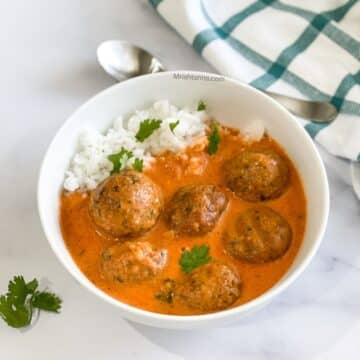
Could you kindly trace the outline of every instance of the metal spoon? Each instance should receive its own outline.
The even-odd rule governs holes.
[[[97,52],[97,57],[100,64],[106,72],[117,80],[122,81],[140,75],[165,71],[164,67],[157,58],[147,51],[137,46],[125,41],[112,40],[106,41],[99,45]],[[263,90],[261,90],[281,104],[291,112],[296,115],[319,123],[330,122],[337,116],[337,110],[331,103],[301,100]]]

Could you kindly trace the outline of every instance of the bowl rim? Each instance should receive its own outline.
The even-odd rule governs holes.
[[[268,302],[285,290],[290,284],[294,282],[310,263],[317,251],[321,243],[326,227],[328,218],[330,202],[328,181],[324,165],[319,153],[313,141],[299,123],[285,108],[270,97],[259,90],[247,84],[232,78],[213,73],[207,72],[184,70],[177,70],[139,76],[111,86],[95,94],[68,116],[66,120],[56,132],[47,148],[40,167],[37,186],[37,206],[41,224],[47,240],[54,253],[59,261],[63,266],[80,284],[91,292],[107,302],[122,310],[125,317],[125,313],[129,313],[132,320],[142,318],[148,324],[160,321],[164,324],[174,323],[188,325],[195,323],[199,324],[234,317],[237,315],[244,314]],[[41,198],[41,185],[44,177],[45,167],[49,157],[50,151],[58,137],[73,117],[92,102],[113,92],[120,87],[127,86],[126,84],[130,82],[140,82],[145,78],[157,78],[173,76],[174,73],[194,76],[221,77],[225,81],[241,87],[251,92],[257,96],[264,97],[271,102],[273,106],[283,113],[304,136],[302,140],[312,149],[312,161],[316,162],[319,172],[318,176],[322,184],[322,188],[324,192],[321,207],[323,209],[321,218],[319,217],[320,226],[314,242],[304,256],[304,258],[288,277],[283,279],[281,283],[276,283],[269,289],[259,296],[246,303],[227,309],[211,313],[195,315],[175,315],[158,313],[142,309],[125,303],[112,297],[99,288],[88,279],[88,283],[84,282],[80,275],[73,271],[62,256],[58,251],[52,239],[53,237],[49,230],[46,219],[47,215],[42,211]],[[59,236],[63,239],[61,232]]]

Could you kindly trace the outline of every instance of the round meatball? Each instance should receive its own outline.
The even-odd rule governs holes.
[[[247,210],[239,215],[231,226],[227,230],[224,234],[223,239],[224,246],[228,253],[237,259],[251,263],[264,263],[276,260],[285,254],[290,246],[292,238],[292,233],[291,228],[287,221],[279,214],[273,210],[267,207],[255,207]]]
[[[217,262],[213,262],[201,266],[192,271],[183,283],[178,286],[176,294],[181,301],[191,308],[205,312],[225,309],[231,305],[240,297],[241,289],[241,281],[237,274],[228,266],[222,263]]]
[[[272,150],[245,150],[225,163],[224,170],[225,180],[229,188],[238,196],[244,200],[252,202],[263,201],[273,199],[279,197],[285,190],[289,180],[289,170],[285,160]]]
[[[143,174],[132,170],[128,170],[117,174],[113,175],[106,179],[92,192],[90,200],[90,214],[94,222],[98,228],[106,233],[116,237],[133,236],[139,235],[151,229],[156,223],[162,210],[163,204],[162,194],[160,188],[149,178]]]
[[[148,242],[136,241],[128,241],[124,242],[119,242],[109,247],[102,253],[101,260],[101,264],[102,272],[106,278],[112,281],[123,282],[137,282],[150,279],[160,273],[167,263],[167,250],[155,250]]]
[[[226,207],[228,200],[226,195],[218,186],[212,185],[190,185],[183,187],[177,191],[169,203],[167,211],[167,221],[170,227],[179,233],[190,235],[202,235],[207,233],[214,228],[220,216]]]

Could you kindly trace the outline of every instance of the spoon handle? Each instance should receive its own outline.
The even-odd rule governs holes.
[[[264,90],[262,91],[271,97],[282,105],[288,110],[295,115],[311,120],[318,123],[330,122],[334,120],[338,113],[336,107],[329,103],[325,102],[320,102],[304,100],[297,99],[287,96],[270,92]]]
[[[338,113],[336,107],[329,103],[325,102],[320,102],[304,100],[298,99],[264,90],[259,89],[285,107],[289,111],[293,114],[310,120],[317,123],[328,123],[334,120]],[[166,71],[165,67],[154,57],[153,57],[148,71],[152,73]]]

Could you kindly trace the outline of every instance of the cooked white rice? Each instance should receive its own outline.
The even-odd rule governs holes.
[[[197,141],[206,134],[208,114],[204,111],[190,110],[186,108],[179,109],[165,100],[155,102],[149,109],[138,110],[125,121],[122,117],[116,118],[112,126],[104,135],[93,129],[86,129],[80,136],[78,151],[74,156],[68,170],[65,175],[64,188],[70,191],[80,189],[89,190],[93,189],[103,180],[109,176],[113,168],[113,164],[106,158],[111,154],[118,153],[122,147],[133,152],[133,156],[129,160],[123,159],[127,163],[121,164],[130,168],[136,158],[142,159],[145,167],[149,165],[154,156],[167,150],[178,152]],[[161,127],[156,130],[143,142],[136,141],[135,136],[142,121],[149,118],[162,119]],[[179,123],[172,132],[168,124],[178,121]]]

